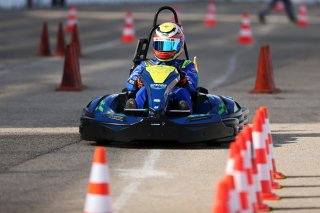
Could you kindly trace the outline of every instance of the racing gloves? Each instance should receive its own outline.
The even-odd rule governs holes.
[[[143,88],[143,83],[140,78],[139,76],[136,81],[134,83],[135,88],[140,89],[142,86]]]
[[[177,85],[177,86],[182,87],[187,87],[188,83],[187,78],[185,72],[181,71],[180,72],[180,80]]]

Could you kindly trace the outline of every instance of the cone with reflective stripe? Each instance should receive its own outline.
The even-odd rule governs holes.
[[[248,186],[247,184],[248,196],[248,200],[249,208],[251,212],[257,212],[257,202],[255,194],[254,183],[252,170],[251,153],[251,149],[248,149],[246,141],[246,139],[242,133],[239,133],[236,137],[236,141],[239,145],[240,149],[240,153],[244,163],[244,167],[246,174],[247,180]]]
[[[83,213],[111,213],[112,211],[111,198],[109,184],[109,173],[107,161],[107,157],[106,148],[102,147],[98,147],[95,149],[91,171],[86,198],[84,209]]]
[[[278,93],[281,91],[277,88],[276,88],[274,79],[273,70],[270,54],[270,50],[269,45],[265,45],[260,47],[259,61],[256,78],[255,87],[253,90],[249,91],[251,93],[269,93],[271,94]]]
[[[205,18],[203,22],[205,26],[209,27],[213,27],[217,24],[216,15],[216,10],[214,1],[210,1],[208,5],[208,10]]]
[[[250,22],[251,23],[248,12],[244,12],[243,14],[242,23],[238,39],[238,43],[243,44],[249,44],[253,43],[253,40],[251,28]]]
[[[270,211],[270,207],[266,204],[264,204],[262,199],[261,188],[259,179],[258,174],[256,160],[255,154],[253,146],[252,133],[252,128],[248,125],[243,128],[243,133],[245,137],[248,150],[250,150],[251,154],[252,173],[253,177],[254,189],[256,200],[257,207],[259,212],[266,212]]]
[[[253,122],[252,135],[253,143],[256,156],[257,167],[259,180],[260,182],[262,193],[262,198],[266,200],[278,200],[281,198],[272,192],[271,181],[270,173],[267,158],[266,148],[266,144],[263,137],[263,133],[262,120],[260,113],[257,111],[254,118]]]
[[[280,13],[284,12],[285,8],[284,9],[284,5],[282,1],[277,1],[276,5],[272,8],[273,11],[279,13]]]
[[[226,179],[221,179],[218,183],[216,187],[216,192],[214,204],[212,209],[212,213],[232,213],[229,208],[229,201],[230,197],[229,188],[227,182],[224,180]]]
[[[265,119],[266,131],[268,136],[269,148],[271,156],[272,161],[272,165],[273,175],[274,179],[284,179],[287,177],[282,173],[277,171],[275,158],[273,148],[274,147],[273,142],[270,125],[270,121],[268,115],[268,111],[267,107],[260,107],[260,110],[264,113]]]
[[[77,13],[76,6],[69,6],[68,13],[67,25],[66,30],[67,32],[71,32],[73,31],[75,26],[78,22]]]
[[[135,37],[135,32],[133,22],[133,16],[132,12],[127,12],[126,16],[125,21],[124,29],[123,29],[121,41],[125,43],[130,43],[135,42],[136,38]]]
[[[63,24],[61,23],[59,23],[58,31],[57,36],[57,40],[56,47],[55,56],[59,56],[60,57],[65,55],[65,40],[64,35]]]
[[[300,27],[307,27],[309,23],[307,12],[307,8],[304,3],[305,2],[300,2],[300,4],[298,14],[297,25]]]
[[[51,55],[50,46],[49,38],[48,27],[47,22],[44,22],[43,25],[42,33],[39,47],[39,51],[37,55],[40,56],[49,56]]]
[[[259,110],[256,112],[260,113],[260,116],[262,121],[263,135],[263,139],[265,143],[266,150],[266,154],[268,165],[270,176],[270,178],[272,189],[279,189],[281,188],[280,184],[274,181],[273,175],[272,158],[270,148],[271,150],[270,146],[268,134],[266,123],[265,121],[266,119],[264,112],[264,111],[260,110],[262,109],[260,107]]]
[[[224,177],[229,186],[230,198],[229,206],[230,212],[240,212],[241,208],[240,199],[235,187],[234,173],[234,169],[235,159],[240,153],[240,149],[238,144],[236,142],[232,142],[231,144],[230,142],[229,152],[229,156],[227,161],[225,177]]]
[[[74,45],[70,44],[72,45],[67,45],[65,59],[64,63],[64,67],[62,79],[60,86],[55,90],[58,91],[80,91],[84,89],[85,88],[82,84],[80,72],[79,60]]]

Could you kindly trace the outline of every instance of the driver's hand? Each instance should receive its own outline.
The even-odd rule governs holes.
[[[137,88],[141,89],[139,88],[143,87],[143,83],[140,78],[141,77],[138,77],[137,82]]]
[[[181,71],[180,74],[180,80],[178,84],[178,85],[182,87],[186,87],[188,84],[187,78],[185,72]]]

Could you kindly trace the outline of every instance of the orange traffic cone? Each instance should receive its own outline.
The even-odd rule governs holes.
[[[267,107],[260,107],[260,109],[264,114],[265,117],[266,131],[268,135],[269,148],[271,156],[272,163],[273,177],[276,179],[285,179],[286,177],[285,175],[280,172],[277,171],[275,158],[274,155],[273,147],[273,142],[271,132],[270,123],[268,115],[268,111]]]
[[[279,13],[285,12],[284,11],[284,5],[282,1],[277,1],[276,5],[272,8],[273,11]]]
[[[62,79],[60,86],[55,90],[58,91],[80,91],[84,89],[85,88],[82,84],[80,72],[79,61],[74,45],[70,44],[72,45],[67,45],[65,58],[64,65],[64,69]]]
[[[260,113],[261,121],[262,121],[263,135],[263,141],[265,142],[266,152],[267,159],[270,176],[270,178],[272,189],[279,189],[281,188],[280,184],[274,181],[273,174],[272,159],[271,155],[269,139],[266,123],[265,121],[266,119],[264,112],[264,111],[261,110],[261,108],[256,112],[259,113]]]
[[[57,36],[57,40],[56,47],[55,56],[64,56],[65,54],[65,40],[64,35],[63,24],[61,23],[59,23],[59,26]]]
[[[244,163],[244,167],[246,174],[248,186],[247,184],[248,198],[249,209],[251,209],[253,213],[254,212],[257,212],[257,202],[255,194],[254,185],[253,175],[252,170],[251,153],[251,149],[249,150],[250,147],[247,147],[246,139],[242,133],[239,133],[236,137],[236,143],[238,143],[240,148],[240,153]]]
[[[50,46],[49,38],[48,27],[47,22],[45,22],[44,21],[43,26],[42,34],[39,47],[39,51],[37,55],[40,56],[49,56],[51,55]]]
[[[250,153],[251,153],[250,158],[251,156],[252,171],[254,190],[256,199],[255,199],[257,206],[258,211],[261,212],[266,212],[270,211],[270,207],[266,204],[263,203],[262,198],[260,182],[259,180],[257,166],[254,148],[253,145],[252,132],[252,128],[248,125],[243,128],[243,133],[246,140],[247,147]]]
[[[242,23],[239,36],[238,39],[238,43],[243,44],[249,44],[253,43],[253,40],[251,28],[250,22],[251,23],[248,12],[244,12],[243,14]]]
[[[309,20],[308,22],[307,8],[304,3],[305,2],[301,2],[299,8],[298,14],[298,18],[297,23],[299,27],[307,27],[309,23],[308,24]]]
[[[216,192],[215,201],[212,209],[212,213],[232,213],[229,208],[229,202],[230,196],[228,184],[225,179],[221,179],[218,183],[216,187]]]
[[[69,6],[68,13],[67,25],[66,30],[68,32],[72,32],[74,29],[74,27],[78,22],[76,7],[77,6]]]
[[[238,193],[236,192],[234,176],[234,169],[235,159],[240,153],[240,149],[237,143],[233,142],[230,144],[229,151],[229,156],[227,161],[225,177],[224,177],[226,180],[228,184],[230,191],[230,200],[229,204],[230,212],[240,212],[241,209],[240,200]]]
[[[260,182],[262,193],[262,198],[266,200],[278,200],[281,198],[280,197],[273,193],[271,187],[271,180],[268,163],[267,158],[266,148],[266,144],[264,140],[261,114],[257,111],[254,118],[253,123],[252,135],[254,148],[256,156],[257,167],[258,171],[258,175]]]
[[[254,89],[249,92],[252,93],[267,93],[272,94],[280,92],[280,90],[276,88],[274,80],[272,63],[271,60],[270,53],[270,49],[268,45],[265,45],[260,47],[259,62],[258,67],[256,80]]]
[[[83,213],[112,213],[111,202],[110,190],[109,181],[109,171],[107,161],[107,157],[106,148],[102,147],[97,147],[94,153],[92,166],[90,176],[88,187],[88,192],[86,198],[84,209]]]
[[[133,22],[133,16],[132,12],[127,12],[126,18],[125,19],[125,23],[122,35],[121,41],[124,43],[130,43],[135,42],[136,38],[135,39],[135,34]]]
[[[69,43],[73,44],[76,50],[76,52],[78,56],[79,57],[83,57],[81,49],[81,46],[79,36],[78,26],[76,25],[74,25],[74,28],[72,32],[71,42]]]
[[[212,27],[216,25],[217,23],[215,11],[215,6],[214,1],[210,1],[208,5],[208,10],[205,18],[203,22],[205,26],[210,27]]]

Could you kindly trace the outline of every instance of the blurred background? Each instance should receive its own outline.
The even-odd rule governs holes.
[[[168,3],[181,2],[208,2],[205,0],[161,0],[163,1],[157,0],[1,0],[0,3],[0,8],[10,9],[19,8],[45,7],[60,6],[64,5],[77,4],[98,4],[121,3],[136,3],[151,2],[149,3],[156,2]],[[266,0],[219,0],[215,2],[269,2]],[[309,3],[313,3],[320,2],[319,0],[304,0],[304,2]],[[293,2],[299,2],[302,0],[293,0]]]

